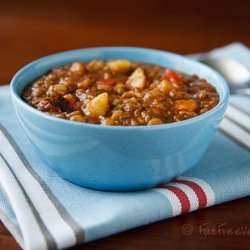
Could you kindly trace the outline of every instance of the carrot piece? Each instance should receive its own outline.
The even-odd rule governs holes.
[[[110,85],[110,86],[114,85],[115,81],[112,79],[102,79],[104,80],[100,80],[95,83],[98,85]]]
[[[174,104],[175,109],[177,109],[179,111],[195,111],[196,107],[197,109],[197,104],[195,100],[176,100]]]

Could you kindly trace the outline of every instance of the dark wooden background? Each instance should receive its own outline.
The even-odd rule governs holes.
[[[9,83],[16,71],[27,63],[42,56],[61,51],[85,47],[119,45],[140,46],[172,51],[184,54],[205,51],[233,42],[238,41],[250,46],[250,0],[212,0],[208,1],[190,0],[177,1],[157,0],[98,1],[94,0],[89,1],[79,0],[64,1],[54,0],[32,1],[0,0],[0,85]],[[205,223],[216,226],[226,223],[225,228],[247,227],[250,231],[250,197],[240,200],[217,206],[133,230],[75,248],[76,249],[136,249],[202,249],[221,248],[236,249],[249,248],[250,235],[225,235],[221,233],[214,236],[205,236],[199,232],[199,227]],[[0,249],[18,249],[17,245],[0,222]],[[182,226],[189,223],[195,229],[191,235],[185,236],[182,232]]]

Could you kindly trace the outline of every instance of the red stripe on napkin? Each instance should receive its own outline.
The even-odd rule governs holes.
[[[188,213],[190,210],[190,202],[187,195],[186,194],[186,193],[179,188],[173,186],[167,185],[162,186],[160,187],[168,190],[174,193],[178,198],[181,204],[182,209],[181,211],[182,215],[184,213]]]
[[[197,196],[199,204],[199,209],[204,208],[207,206],[207,197],[205,192],[202,187],[201,188],[198,184],[191,181],[184,180],[180,180],[176,179],[175,181],[174,179],[174,182],[179,183],[186,185],[192,189],[195,193]]]

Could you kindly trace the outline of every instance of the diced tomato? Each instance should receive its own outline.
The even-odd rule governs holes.
[[[59,108],[55,106],[50,103],[48,106],[48,109],[55,112],[59,112]]]
[[[182,88],[183,87],[183,83],[182,79],[175,71],[168,69],[164,72],[163,76],[163,80],[164,79],[171,82],[174,86],[178,88]]]
[[[73,112],[76,106],[77,105],[75,101],[71,99],[62,97],[63,96],[58,96],[54,98],[50,101],[49,109],[58,112],[58,111],[65,112],[69,112],[67,113]]]
[[[110,85],[111,86],[116,82],[112,79],[105,79],[97,81],[97,83],[95,84],[100,85]]]
[[[69,104],[70,108],[75,109],[75,108],[77,104],[75,103],[77,102],[69,98],[65,98],[64,96],[64,98],[68,103],[69,101]]]

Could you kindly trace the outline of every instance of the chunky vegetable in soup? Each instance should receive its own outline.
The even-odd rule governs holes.
[[[206,112],[213,108],[219,101],[219,97],[214,87],[205,80],[195,75],[190,75],[171,69],[155,65],[138,62],[135,63],[124,59],[106,61],[94,60],[90,62],[75,62],[69,65],[53,69],[49,72],[38,79],[25,88],[22,94],[22,98],[29,104],[40,111],[45,112],[53,116],[78,122],[106,125],[121,126],[133,126],[154,125],[177,122],[197,116]]]

